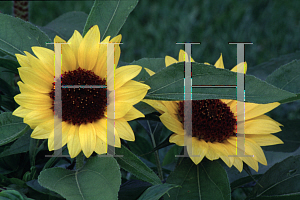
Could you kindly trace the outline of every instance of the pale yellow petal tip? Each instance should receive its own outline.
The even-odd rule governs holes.
[[[147,73],[151,76],[155,74],[156,73],[151,70],[147,68],[144,68]]]
[[[122,35],[120,34],[116,36],[109,41],[115,43],[120,43],[122,38]]]
[[[54,39],[54,43],[65,43],[67,42],[60,37],[56,35]]]
[[[222,52],[219,58],[214,65],[216,68],[224,69],[224,65],[223,61]]]
[[[165,56],[165,63],[166,67],[167,67],[173,64],[179,62],[177,60],[172,57],[168,56]]]

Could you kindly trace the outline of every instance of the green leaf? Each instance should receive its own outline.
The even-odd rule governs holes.
[[[88,31],[91,26],[98,25],[100,30],[101,36],[101,41],[108,36],[109,36],[113,37],[117,35],[125,22],[128,16],[132,11],[134,9],[138,2],[138,0],[125,0],[127,1],[120,0],[108,1],[96,0],[91,10],[87,20],[83,31],[83,35],[85,35]]]
[[[30,139],[31,139],[30,137],[31,131],[27,131],[29,130],[29,126],[27,126],[28,128],[25,134],[18,138],[10,147],[6,149],[2,152],[0,154],[0,158],[3,157],[11,155],[23,153],[29,151]]]
[[[274,71],[281,66],[291,62],[292,61],[298,59],[300,59],[300,51],[297,51],[297,52],[289,54],[278,56],[280,57],[272,58],[272,59],[268,61],[255,66],[252,66],[248,67],[247,74],[250,74],[255,76],[263,80],[265,80],[267,77],[269,75]]]
[[[17,61],[10,59],[12,58],[6,57],[0,57],[0,67],[1,67],[5,68],[9,70],[9,72],[11,72],[15,74],[18,74],[18,72],[17,68],[20,67],[19,63]]]
[[[29,126],[23,123],[23,119],[15,116],[13,116],[11,112],[6,112],[1,114],[0,115],[0,146],[11,142],[13,141],[27,132],[30,128]]]
[[[141,101],[140,102],[134,105],[134,107],[144,114],[145,115],[153,112],[157,112],[156,111],[153,107],[148,104]]]
[[[280,67],[267,77],[266,81],[271,84],[281,89],[295,93],[300,93],[300,60],[295,60],[293,61]]]
[[[1,90],[4,94],[10,96],[8,97],[12,97],[13,89],[8,83],[1,78],[0,79],[0,92]]]
[[[34,25],[28,22],[26,22],[18,18],[8,15],[0,13],[0,50],[12,56],[15,56],[15,54],[24,54],[23,51],[27,51],[32,54],[31,46],[39,46],[46,47],[46,43],[51,41],[46,34]]]
[[[167,183],[165,184],[157,185],[149,187],[138,199],[139,200],[158,200],[167,192],[171,189],[176,187],[180,187],[177,185],[171,184],[167,184]]]
[[[151,186],[153,185],[150,183],[134,179],[132,179],[122,184],[119,191],[118,196],[119,199],[117,200],[137,200],[137,199],[145,190]]]
[[[121,167],[122,168],[127,171],[131,173],[135,176],[141,180],[148,182],[154,185],[161,184],[161,182],[157,175],[145,164],[135,155],[131,152],[124,146],[120,147],[122,148],[116,148],[115,150],[117,155],[123,155],[123,157],[116,157],[116,159]]]
[[[149,85],[151,88],[145,98],[149,99],[168,100],[184,100],[184,62],[173,64],[163,69],[152,76],[145,81],[145,84]],[[245,99],[247,102],[262,103],[267,103],[274,102],[296,96],[295,94],[278,88],[258,79],[253,76],[245,75]],[[237,76],[235,72],[232,72],[226,69],[219,69],[208,65],[192,62],[192,68],[193,76],[192,74],[193,85],[235,85]],[[236,88],[192,88],[192,100],[213,99],[236,99]]]
[[[62,198],[61,195],[58,194],[50,190],[43,187],[39,184],[37,179],[33,180],[26,182],[26,185],[38,192],[49,195],[59,198]]]
[[[68,200],[81,200],[85,199],[94,200],[92,199],[98,200],[117,199],[118,193],[119,188],[121,183],[121,176],[119,167],[117,163],[114,158],[110,157],[100,157],[96,156],[88,159],[85,165],[79,170],[75,171],[71,171],[66,169],[60,168],[55,168],[47,169],[41,172],[38,178],[38,182],[44,187],[56,192]]]
[[[14,190],[4,190],[0,192],[0,199],[3,200],[32,200],[34,199],[23,197],[18,191]]]
[[[145,69],[145,68],[149,69],[154,72],[156,73],[162,69],[166,68],[165,67],[165,59],[161,58],[143,58],[141,59],[133,62],[129,65],[138,65],[143,67],[142,71],[139,74],[139,75],[134,78],[134,80],[139,81],[144,81],[148,78],[150,77],[150,76]]]
[[[88,16],[86,13],[78,11],[73,11],[64,14],[55,19],[45,26],[40,28],[53,40],[56,35],[57,35],[66,41],[70,39],[74,32],[76,30],[82,34],[83,29]]]
[[[180,155],[180,151],[181,152],[183,147],[177,145],[173,145],[169,150],[164,157],[164,159],[162,165],[163,166],[170,164],[170,163],[174,163],[177,159],[176,160],[176,155]]]
[[[175,171],[170,174],[166,182],[171,184],[175,184],[181,186],[181,188],[177,188],[170,190],[169,195],[171,196],[164,195],[165,200],[169,199],[172,200],[180,200],[193,199],[210,200],[214,199],[223,200],[230,200],[231,196],[230,186],[226,172],[222,166],[216,161],[210,161],[204,158],[197,166],[192,162],[190,158],[184,158],[182,162],[178,166]]]
[[[232,191],[240,187],[244,186],[244,185],[255,181],[253,179],[254,177],[256,181],[258,179],[263,175],[261,174],[255,174],[255,175],[244,177],[236,180],[231,183],[231,189]]]
[[[292,156],[273,166],[260,178],[259,182],[263,187],[256,185],[251,193],[251,197],[258,197],[262,198],[267,197],[281,197],[286,199],[290,199],[290,195],[300,195],[300,187],[299,183],[300,179],[300,155],[296,156]]]

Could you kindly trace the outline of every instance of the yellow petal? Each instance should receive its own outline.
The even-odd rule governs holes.
[[[133,107],[132,104],[123,102],[115,102],[115,110],[114,114],[115,118],[113,119],[118,119],[124,117],[129,111]]]
[[[95,129],[92,123],[88,123],[86,124],[81,124],[79,128],[79,136],[81,147],[83,151],[83,152],[87,158],[90,157],[93,152],[95,148],[96,142],[96,136]]]
[[[280,105],[281,104],[277,102],[266,104],[261,104],[251,103],[245,102],[245,120],[248,120],[264,114],[272,110]],[[237,103],[237,102],[238,101],[234,100],[229,105],[231,110],[235,115],[236,117],[237,113],[236,109]],[[244,116],[244,112],[240,114]]]
[[[50,93],[52,88],[53,79],[52,78],[52,82],[47,81],[43,76],[32,70],[34,69],[26,67],[20,67],[22,68],[18,68],[19,73],[22,80],[22,81],[36,91],[42,93]]]
[[[65,122],[62,122],[62,126],[61,135],[59,136],[60,133],[54,132],[55,129],[52,130],[50,134],[48,140],[48,147],[49,151],[57,150],[61,148],[67,143],[68,137],[68,133],[72,125],[69,124]]]
[[[151,76],[155,74],[156,73],[151,70],[147,68],[144,68],[149,75]]]
[[[222,143],[216,142],[212,143],[208,142],[209,148],[210,148],[209,151],[214,151],[229,167],[233,166],[232,165],[233,159],[230,159],[229,154],[226,148],[224,148],[224,144]],[[212,160],[211,158],[210,160]],[[207,155],[206,156],[207,158]]]
[[[72,158],[76,157],[81,151],[81,146],[79,136],[79,126],[77,125],[72,125],[69,130],[68,135],[68,141],[67,145],[70,156]]]
[[[237,72],[238,67],[242,67],[241,68],[239,68],[243,70],[238,72],[241,73],[242,73],[246,74],[247,70],[247,63],[245,62],[243,63],[239,63],[238,65],[231,69],[231,71],[236,72]]]
[[[121,138],[128,141],[134,141],[135,139],[135,137],[133,131],[131,127],[128,123],[127,121],[117,120],[115,120],[115,126],[120,138]]]
[[[169,113],[173,114],[177,114],[178,112],[178,102],[176,101],[161,101],[167,109]]]
[[[182,123],[175,118],[171,115],[169,113],[165,113],[160,116],[160,118],[161,122],[170,130],[180,135],[184,135],[184,131]]]
[[[177,60],[169,56],[166,56],[165,59],[165,64],[167,68],[169,65],[179,62]]]
[[[158,112],[162,114],[162,113],[167,112],[168,112],[167,108],[165,106],[162,102],[162,101],[153,100],[147,99],[146,99],[142,100],[142,101],[148,104],[158,111]]]
[[[51,131],[47,130],[46,130],[41,126],[37,126],[37,128],[36,126],[31,134],[31,137],[37,139],[46,139],[48,138]]]
[[[59,36],[55,36],[54,41],[54,43],[66,43],[66,41],[60,37]]]
[[[15,101],[20,105],[23,107],[34,110],[43,110],[50,109],[52,106],[52,99],[47,95],[41,94],[35,93],[37,94],[29,94],[25,93],[23,94],[19,94],[14,97]]]
[[[22,67],[31,68],[30,62],[29,61],[27,57],[28,56],[26,56],[19,54],[15,54],[18,61],[21,66]]]
[[[46,109],[48,110],[34,110],[26,115],[24,118],[24,123],[30,124],[31,127],[35,127],[44,122],[49,120],[53,118],[53,111],[50,109]]]
[[[106,143],[99,138],[97,137],[96,141],[95,152],[100,155],[103,154],[107,153],[107,143]]]
[[[182,50],[180,50],[178,58],[178,61],[180,62],[189,61],[184,59],[187,58],[187,56],[188,56],[186,52]],[[194,62],[193,58],[191,56],[191,62]]]
[[[32,68],[35,73],[44,79],[44,81],[46,81],[52,83],[53,81],[54,75],[53,73],[54,71],[51,72],[51,70],[47,70],[47,66],[46,66],[38,59],[36,57],[25,51],[24,51],[27,56],[28,60],[29,61]]]
[[[184,146],[184,135],[172,134],[169,139],[170,144],[171,143],[174,143],[178,145],[179,146]]]
[[[97,25],[95,25],[88,31],[82,40],[78,50],[78,63],[81,68],[88,70],[92,70],[94,67],[97,61],[99,48],[100,38],[100,34],[99,29]]]
[[[217,159],[221,156],[219,156],[217,151],[215,151],[215,150],[212,146],[214,145],[210,142],[207,142],[208,148],[206,155],[207,158],[212,161]]]
[[[267,165],[267,162],[263,151],[259,145],[252,140],[248,138],[245,138],[245,144],[244,142],[245,155],[253,155],[254,160],[258,161],[259,162],[264,165]],[[231,137],[227,139],[228,142],[235,146],[236,146],[236,137]],[[244,161],[244,157],[240,158]],[[237,146],[238,149],[241,149],[239,148],[241,147]]]
[[[74,55],[76,56],[74,57],[78,58],[79,54],[78,56],[78,51],[80,44],[82,40],[82,37],[80,33],[76,30],[75,30],[72,36],[68,41],[68,44],[72,50]],[[76,69],[77,69],[79,65],[78,64],[78,60],[76,59]]]
[[[118,66],[118,64],[121,52],[120,49],[120,45],[118,44],[114,44],[114,62],[115,66]],[[121,41],[122,37],[123,36],[119,35],[115,37],[109,42],[114,43],[120,43]]]
[[[64,70],[65,71],[71,71],[76,70],[77,66],[77,62],[76,57],[72,49],[69,45],[70,44],[62,44],[62,50],[61,54],[62,58],[62,67]]]
[[[95,130],[95,132],[98,138],[99,138],[103,141],[106,142],[107,140],[107,120],[105,118],[101,118],[103,119],[98,120],[93,123]]]
[[[34,53],[44,65],[45,68],[48,72],[53,77],[55,73],[54,70],[54,52],[52,50],[45,48],[36,46],[31,48]]]
[[[275,133],[281,131],[281,129],[276,121],[272,120],[272,119],[265,115],[261,115],[261,116],[256,117],[246,121],[245,122],[244,129],[245,127],[245,134],[266,134]]]
[[[235,158],[233,164],[239,171],[240,173],[243,169],[243,163],[241,159],[239,158]]]
[[[129,121],[139,118],[141,118],[145,117],[143,113],[142,113],[138,110],[136,108],[132,107],[123,117],[124,120]]]
[[[33,110],[29,109],[28,109],[21,106],[20,106],[15,110],[14,111],[12,114],[13,115],[24,118],[24,117]]]
[[[115,72],[115,90],[119,88],[125,84],[127,82],[138,75],[143,67],[136,65],[127,65],[129,66],[125,66],[117,68]],[[109,79],[108,82],[110,81]]]
[[[192,138],[192,146],[190,145],[187,146],[187,148],[189,156],[191,159],[196,165],[200,163],[204,157],[205,156],[206,156],[208,150],[208,146],[206,142],[203,140],[199,140],[193,137]]]
[[[101,77],[102,78],[106,78],[107,76],[107,56],[108,58],[107,51],[107,44],[105,43],[109,43],[110,36],[107,36],[99,45],[99,49],[98,58],[95,66],[92,71],[97,75]]]
[[[122,102],[131,103],[132,105],[136,104],[142,100],[145,96],[150,88],[148,85],[140,83],[136,81],[130,80],[121,87],[116,90],[115,91],[115,101],[118,102]]]
[[[224,65],[223,61],[222,54],[221,55],[214,65],[216,68],[224,69]]]
[[[277,137],[271,134],[265,134],[261,135],[257,134],[249,134],[245,135],[245,137],[250,139],[252,140],[260,146],[266,146],[279,144],[283,144],[283,141],[281,140]]]

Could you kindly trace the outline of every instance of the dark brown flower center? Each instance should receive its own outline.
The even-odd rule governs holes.
[[[78,125],[82,124],[91,123],[95,121],[104,117],[104,113],[107,107],[107,88],[61,88],[62,106],[62,121],[68,122],[74,125]],[[61,85],[74,85],[72,86],[81,85],[106,85],[106,79],[103,79],[96,75],[92,71],[79,68],[79,69],[72,71],[66,72],[62,74],[61,81]],[[52,106],[54,104],[55,96],[55,88],[54,90],[55,83],[53,83],[53,87],[51,93],[50,91],[50,96],[53,100]],[[54,111],[54,106],[52,108]]]
[[[230,137],[235,135],[236,125],[236,120],[233,114],[228,106],[220,100],[216,99],[210,99],[206,100],[192,100],[192,136],[206,141],[215,142],[221,142]],[[182,100],[179,104],[178,114],[181,122],[184,123],[184,103]]]

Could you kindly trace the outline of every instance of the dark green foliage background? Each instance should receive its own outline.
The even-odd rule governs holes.
[[[300,49],[300,14],[297,8],[300,8],[300,1],[294,0],[287,1],[249,0],[216,0],[212,1],[204,0],[171,0],[167,1],[155,0],[141,0],[128,18],[121,31],[123,38],[121,60],[125,62],[130,62],[145,57],[164,57],[166,54],[177,58],[179,50],[184,48],[183,45],[176,45],[176,42],[201,42],[201,45],[194,45],[192,54],[196,61],[214,63],[222,52],[224,59],[225,68],[232,68],[236,63],[236,49],[235,45],[229,45],[228,42],[253,42],[253,45],[246,45],[246,60],[250,67],[257,65],[268,60],[285,54],[292,53]],[[93,1],[30,1],[29,16],[30,21],[39,26],[44,26],[62,14],[71,11],[82,11],[88,14],[93,4]],[[12,14],[12,1],[1,2],[0,11],[6,14]]]

